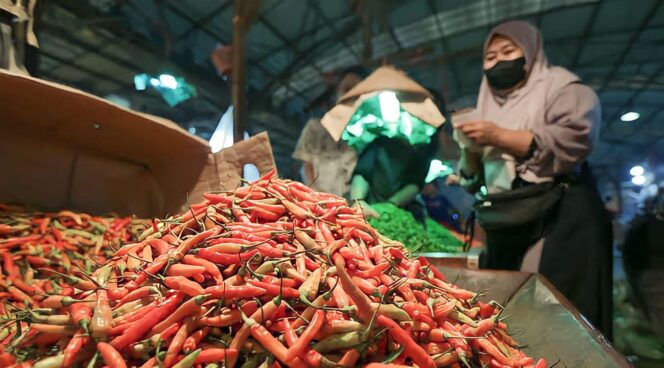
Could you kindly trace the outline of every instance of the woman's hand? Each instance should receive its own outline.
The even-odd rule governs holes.
[[[515,130],[505,129],[490,121],[480,120],[475,121],[470,121],[459,124],[456,128],[460,130],[464,135],[476,144],[484,146],[491,146],[500,148],[517,157],[524,157],[528,155],[534,138],[531,132],[526,130]]]
[[[477,120],[475,121],[469,121],[459,124],[456,128],[460,130],[462,133],[476,144],[486,146],[496,146],[500,135],[503,129],[493,122],[482,120]]]

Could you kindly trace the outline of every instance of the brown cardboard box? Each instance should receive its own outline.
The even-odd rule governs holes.
[[[0,203],[23,204],[44,210],[71,209],[96,214],[113,212],[124,215],[134,214],[140,217],[160,217],[178,212],[189,203],[200,201],[204,191],[232,188],[240,184],[242,166],[246,163],[254,163],[262,174],[275,167],[267,134],[261,134],[221,152],[212,155],[206,141],[187,133],[171,121],[120,107],[100,98],[66,86],[0,70]]]

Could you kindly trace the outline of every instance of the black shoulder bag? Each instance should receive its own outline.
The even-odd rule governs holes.
[[[485,230],[495,230],[522,225],[535,221],[542,218],[551,211],[562,198],[566,184],[558,182],[545,182],[515,189],[499,193],[486,195],[484,198],[477,201],[474,206],[477,212],[480,223]]]
[[[547,220],[554,211],[564,194],[567,183],[558,181],[554,181],[530,185],[499,193],[487,195],[483,198],[478,200],[474,205],[480,225],[487,234],[487,240],[491,243],[513,249],[517,252],[523,251],[543,236],[546,229]]]

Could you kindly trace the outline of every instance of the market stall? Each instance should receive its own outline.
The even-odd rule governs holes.
[[[298,182],[277,178],[266,135],[259,135],[212,156],[203,143],[169,123],[125,110],[79,91],[30,78],[0,72],[4,84],[12,86],[14,93],[4,93],[2,133],[12,137],[1,156],[9,173],[0,184],[1,201],[29,205],[28,209],[2,205],[0,216],[0,251],[3,259],[0,292],[3,298],[0,332],[1,366],[63,367],[67,366],[110,367],[140,366],[193,367],[210,363],[226,366],[284,365],[297,367],[336,366],[446,366],[545,367],[559,361],[567,366],[620,367],[629,365],[586,324],[570,304],[540,275],[444,269],[442,273],[425,259],[378,231],[341,197],[314,191]],[[239,168],[249,161],[256,164],[264,175],[259,181],[242,186]],[[39,109],[30,109],[36,98],[45,101]],[[124,216],[98,217],[112,211]],[[159,135],[154,147],[144,145]]]

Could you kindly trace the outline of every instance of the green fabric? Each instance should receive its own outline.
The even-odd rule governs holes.
[[[399,106],[400,112],[400,116],[397,122],[393,123],[387,122],[383,120],[379,97],[378,93],[363,102],[351,117],[341,137],[348,145],[361,152],[375,139],[380,136],[391,138],[400,138],[405,140],[412,145],[429,144],[437,129],[409,113]]]
[[[397,207],[390,203],[378,203],[370,206],[380,214],[380,218],[368,220],[371,225],[382,234],[391,239],[396,240],[404,244],[407,248],[421,252],[438,252],[457,253],[463,251],[463,243],[453,236],[450,231],[430,218],[425,219],[426,228],[413,217],[411,213],[403,209]]]

